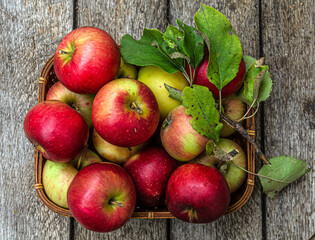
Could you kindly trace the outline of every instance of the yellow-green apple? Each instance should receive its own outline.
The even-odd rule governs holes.
[[[136,193],[133,181],[127,172],[123,168],[116,164],[102,162],[104,163],[95,163],[85,167],[75,176],[68,190],[67,195],[69,209],[74,218],[84,227],[90,230],[98,232],[109,232],[118,229],[128,221],[132,215],[136,204]]]
[[[92,107],[92,119],[95,129],[102,138],[114,145],[124,147],[130,147],[140,145],[149,139],[155,131],[159,122],[159,114],[158,105],[154,95],[150,89],[144,84],[136,80],[127,78],[120,78],[112,81],[103,86],[96,95]]]
[[[49,199],[54,203],[64,208],[68,208],[67,197],[67,192],[70,185],[73,179],[78,172],[78,170],[70,163],[58,163],[47,160],[44,165],[42,176],[43,178],[43,186],[46,194]]]
[[[187,222],[196,223],[207,223],[215,220],[224,215],[228,208],[230,201],[230,193],[228,185],[223,175],[215,168],[196,163],[186,163],[175,170],[168,181],[166,192],[166,203],[168,209],[173,216]]]
[[[229,186],[230,192],[233,193],[239,189],[246,179],[247,173],[241,169],[236,166],[231,162],[222,163],[217,157],[213,156],[208,156],[205,152],[196,157],[192,162],[198,163],[219,168],[222,164],[226,164],[224,172],[225,172],[225,178]],[[242,148],[235,142],[229,139],[220,138],[218,145],[224,152],[228,153],[234,150],[238,150],[238,154],[231,159],[234,162],[242,168],[247,169],[247,162],[246,155]]]
[[[93,127],[91,112],[92,114],[92,105],[95,95],[93,94],[81,94],[75,93],[69,90],[59,81],[58,81],[51,87],[47,93],[46,98],[46,100],[59,100],[64,102],[79,113],[84,119],[87,123],[90,129],[91,128]]]
[[[101,156],[107,160],[118,164],[122,164],[127,161],[129,157],[133,155],[139,151],[145,146],[147,142],[141,144],[133,147],[121,147],[111,144],[105,140],[97,133],[95,129],[93,131],[92,138],[93,144],[96,150]]]
[[[137,79],[137,76],[138,74],[136,66],[133,65],[125,62],[123,58],[121,56],[120,67],[117,76],[117,78],[126,78]]]
[[[214,84],[210,82],[208,77],[207,76],[207,69],[209,61],[209,55],[208,50],[205,50],[204,58],[203,59],[196,69],[195,74],[194,72],[195,76],[193,83],[196,84],[205,86],[209,88],[209,90],[213,93],[213,97],[216,99],[220,98],[219,97],[219,91],[218,89]],[[240,63],[239,68],[239,69],[234,79],[221,89],[221,97],[224,98],[229,96],[233,94],[240,89],[244,81],[246,72],[245,63],[243,59],[243,57]],[[188,67],[186,67],[186,71],[190,74]]]
[[[167,154],[167,153],[163,148],[155,147],[149,147],[142,150],[138,153],[129,158],[127,162],[125,162],[124,167],[130,175],[134,182],[136,190],[137,201],[137,205],[141,207],[155,207],[162,206],[165,201],[165,194],[167,182],[173,171],[176,169],[177,165],[175,160]]]
[[[120,61],[120,52],[113,38],[104,30],[94,27],[82,27],[74,30],[68,34],[63,38],[56,51],[54,57],[54,69],[57,77],[65,87],[74,92],[82,94],[90,94],[95,93],[107,82],[114,79],[118,72]]]
[[[185,162],[191,160],[204,151],[208,140],[207,138],[199,133],[191,126],[190,121],[192,118],[192,116],[185,114],[185,108],[182,104],[172,110],[164,121],[162,125],[160,133],[162,145],[168,153],[170,155],[177,160]]]
[[[44,165],[42,174],[43,180],[43,184],[45,192],[47,196],[51,201],[60,206],[64,208],[68,208],[67,197],[67,192],[72,180],[78,172],[80,170],[84,167],[92,163],[101,162],[101,160],[95,153],[88,149],[85,149],[78,157],[68,163],[58,163],[47,160]]]
[[[159,106],[160,116],[160,120],[163,121],[167,116],[170,111],[180,104],[180,102],[176,100],[169,97],[169,93],[163,84],[165,83],[170,86],[180,90],[183,90],[187,85],[188,87],[188,82],[182,73],[178,71],[174,73],[168,73],[161,68],[156,66],[147,66],[143,67],[139,70],[138,76],[138,80],[142,82],[148,86],[153,92],[157,100]]]
[[[80,170],[88,165],[92,164],[93,163],[102,162],[101,158],[95,153],[92,150],[88,149],[84,149],[75,159],[70,162],[73,165],[79,170]]]
[[[79,154],[80,154],[87,145],[89,134],[89,130],[87,124],[80,114],[71,108],[64,102],[55,100],[45,101],[34,106],[26,115],[24,121],[24,131],[26,136],[43,155],[46,159],[57,162],[69,162]]]
[[[224,110],[225,115],[231,119],[233,120],[237,120],[239,119],[245,114],[246,110],[246,105],[241,101],[240,101],[238,97],[234,95],[233,95],[226,98],[222,99],[222,106]],[[223,137],[227,137],[233,134],[236,130],[228,125],[225,121],[222,121],[223,125],[223,127],[220,133],[220,136]]]

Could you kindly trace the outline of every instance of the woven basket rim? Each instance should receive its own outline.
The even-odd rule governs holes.
[[[44,190],[42,179],[42,174],[43,164],[45,160],[41,153],[35,148],[34,158],[35,176],[35,182],[34,187],[40,200],[51,210],[60,215],[68,217],[72,217],[70,211],[55,204],[48,198]],[[53,72],[53,64],[54,56],[51,56],[42,68],[39,79],[38,98],[38,103],[44,102],[45,98],[45,93],[47,84],[49,80],[49,75],[52,70]],[[225,214],[230,214],[240,209],[249,199],[252,194],[254,186],[255,180],[253,174],[248,173],[247,178],[245,183],[246,187],[240,199],[236,202],[230,206]],[[131,218],[152,219],[164,219],[175,218],[171,213],[166,210],[161,209],[140,211],[136,209]],[[246,150],[248,170],[255,173],[255,153],[254,149],[251,144],[247,140],[246,145]],[[253,139],[255,139],[255,118],[246,119],[245,128]]]

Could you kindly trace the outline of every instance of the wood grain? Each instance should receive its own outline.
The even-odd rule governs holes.
[[[315,41],[314,14],[315,5],[314,1],[291,1],[263,1],[262,10],[263,34],[263,48],[266,62],[270,67],[271,76],[274,81],[273,90],[270,98],[265,105],[265,136],[267,157],[271,157],[283,155],[290,155],[304,160],[312,166],[313,170],[296,182],[287,187],[273,199],[267,198],[267,239],[309,239],[315,234],[315,206],[314,181],[315,177],[314,166],[315,152],[314,148],[315,142],[315,90],[314,67],[314,51]]]
[[[178,220],[171,220],[171,239],[258,239],[262,239],[261,205],[260,186],[256,182],[253,194],[250,200],[237,212],[223,217],[214,223],[198,225],[189,224]],[[171,24],[176,24],[176,19],[178,18],[187,24],[193,24],[193,17],[200,5],[202,3],[215,8],[222,12],[230,21],[235,31],[240,38],[243,48],[243,53],[259,58],[259,16],[258,1],[250,1],[246,0],[240,1],[189,1],[171,0],[170,3],[169,15]],[[257,160],[257,167],[260,165],[259,160]],[[259,121],[257,121],[258,127],[259,130]]]
[[[108,32],[116,41],[119,45],[121,37],[125,34],[129,34],[133,37],[138,39],[142,36],[143,28],[156,28],[162,31],[165,31],[167,20],[167,8],[166,1],[153,0],[145,1],[134,0],[130,1],[125,0],[115,1],[84,1],[78,0],[78,26],[93,26],[101,28]],[[103,234],[96,233],[89,231],[77,224],[75,226],[75,239],[159,239],[166,239],[167,231],[167,220],[138,220],[132,219],[125,226],[111,233]]]
[[[37,95],[38,77],[41,69],[48,57],[52,55],[59,41],[65,33],[72,29],[72,4],[61,1],[16,1],[2,0],[0,4],[0,97],[0,156],[1,160],[0,169],[0,239],[61,239],[68,235],[69,219],[54,214],[40,202],[33,187],[34,181],[34,152],[33,147],[26,138],[23,131],[23,121],[27,111],[37,103]]]

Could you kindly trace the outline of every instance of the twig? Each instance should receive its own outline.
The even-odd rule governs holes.
[[[220,117],[230,126],[236,130],[238,132],[248,141],[249,141],[254,148],[258,156],[262,159],[265,164],[270,165],[271,165],[270,163],[262,152],[257,145],[254,140],[250,137],[248,133],[244,128],[241,123],[235,122],[237,121],[232,120],[222,113],[220,113]]]

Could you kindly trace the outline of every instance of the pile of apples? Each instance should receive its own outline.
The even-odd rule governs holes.
[[[152,209],[166,205],[171,214],[184,221],[195,223],[204,223],[216,220],[226,212],[230,202],[230,195],[240,187],[246,178],[246,173],[232,164],[226,166],[225,176],[215,167],[221,165],[220,160],[205,155],[205,149],[208,139],[197,132],[190,124],[191,117],[185,113],[185,108],[177,101],[169,97],[169,92],[164,88],[164,83],[181,90],[189,85],[181,72],[170,74],[155,66],[138,67],[124,62],[120,55],[119,48],[111,36],[103,30],[93,27],[83,27],[70,32],[59,45],[54,56],[54,70],[59,81],[49,89],[45,101],[34,106],[27,114],[24,121],[24,130],[27,137],[47,160],[43,169],[43,183],[45,191],[50,200],[61,207],[68,208],[75,219],[89,230],[100,232],[108,232],[119,228],[130,219],[136,206],[146,209]],[[246,106],[233,95],[243,83],[245,74],[245,66],[242,60],[237,77],[222,90],[223,104],[226,115],[232,119],[239,119],[245,112]],[[238,144],[228,139],[220,138],[219,147],[227,152],[237,149],[239,153],[232,159],[245,169],[247,165],[245,153]],[[206,86],[213,92],[214,96],[218,96],[218,90],[209,81],[206,75],[208,58],[206,53],[204,59],[196,70],[194,83]],[[221,136],[226,137],[234,133],[234,129],[224,124]]]

